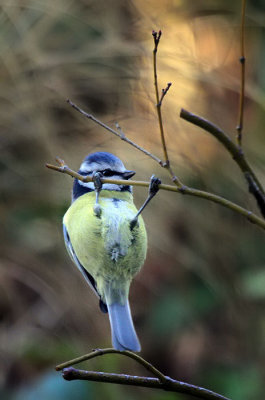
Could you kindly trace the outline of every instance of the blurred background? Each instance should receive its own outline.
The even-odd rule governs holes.
[[[70,167],[77,170],[82,160],[88,153],[100,150],[112,152],[121,158],[128,168],[137,171],[137,179],[147,181],[154,172],[165,183],[170,183],[169,177],[155,162],[81,116],[65,102],[68,98],[112,127],[118,122],[129,138],[162,158],[155,106],[152,69],[153,29],[163,31],[158,54],[159,85],[160,89],[172,81],[172,86],[163,103],[164,124],[172,168],[185,184],[221,195],[260,215],[237,166],[221,146],[209,135],[179,118],[180,107],[184,107],[220,125],[234,140],[237,121],[240,80],[239,51],[240,1],[216,0],[116,1],[92,0],[1,0],[0,5],[0,149],[0,214],[1,218],[0,243],[0,398],[9,400],[54,399],[59,400],[139,398],[169,400],[177,395],[153,390],[85,382],[66,382],[53,370],[56,364],[99,348],[111,347],[108,317],[100,312],[96,298],[70,260],[64,246],[61,224],[63,216],[70,203],[72,178],[45,169],[45,162],[53,163],[56,156],[63,158]],[[131,285],[130,300],[134,321],[142,346],[142,355],[166,375],[214,390],[235,400],[259,400],[264,396],[265,346],[265,251],[264,232],[233,212],[201,199],[161,191],[144,213],[149,239],[148,256],[144,267]],[[249,0],[247,4],[246,29],[246,53],[247,59],[245,117],[243,140],[244,151],[262,183],[265,184],[264,126],[265,122],[265,6],[263,0]],[[108,355],[80,365],[86,369],[147,375],[145,370],[128,358]],[[147,194],[145,189],[134,188],[135,202],[139,208]]]

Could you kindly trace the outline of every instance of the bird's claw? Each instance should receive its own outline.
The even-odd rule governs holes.
[[[150,201],[156,194],[159,190],[159,185],[161,184],[161,180],[153,175],[152,175],[150,179],[149,190],[148,197],[145,201],[141,208],[140,208],[135,216],[131,221],[130,226],[131,230],[133,230],[138,223],[138,218],[146,206]]]
[[[102,183],[101,179],[103,176],[101,172],[95,171],[92,175],[92,179],[94,184],[96,195],[96,201],[94,207],[94,212],[97,217],[100,218],[102,210],[100,205],[99,202],[99,194],[102,189],[103,184]]]
[[[161,180],[154,175],[152,175],[150,179],[149,190],[149,194],[150,196],[154,196],[159,190],[159,185],[161,184]]]
[[[101,179],[103,176],[101,172],[95,171],[94,171],[92,175],[92,178],[94,185],[96,191],[99,192],[101,191],[103,185]]]

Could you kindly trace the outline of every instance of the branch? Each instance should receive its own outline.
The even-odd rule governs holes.
[[[256,200],[259,208],[263,216],[265,217],[265,195],[263,187],[246,159],[242,149],[232,142],[228,135],[219,127],[215,125],[211,122],[186,110],[182,109],[181,108],[180,117],[189,122],[199,127],[213,135],[228,151],[243,173],[246,180],[249,188],[249,192],[252,193]]]
[[[246,4],[246,0],[242,0],[241,15],[241,20],[240,43],[240,47],[241,55],[239,59],[239,61],[241,65],[241,82],[240,93],[238,123],[236,128],[237,132],[237,142],[239,147],[241,147],[242,141],[243,122],[244,110],[245,87],[245,32],[245,18]]]
[[[158,81],[157,74],[157,63],[156,58],[158,46],[162,33],[161,29],[159,32],[153,31],[152,34],[154,39],[153,60],[154,82],[156,101],[156,106],[158,117],[160,132],[161,139],[163,151],[164,152],[165,166],[169,165],[169,159],[166,145],[164,132],[162,119],[161,108],[161,103],[159,97]]]
[[[148,362],[140,356],[130,351],[120,351],[113,348],[107,348],[105,349],[96,349],[92,352],[80,357],[71,360],[56,366],[56,370],[59,371],[65,369],[65,368],[84,361],[100,356],[107,354],[119,354],[133,359],[139,363],[143,366],[150,372],[156,376],[161,381],[167,380],[166,379],[165,375],[155,368],[152,364]]]
[[[230,400],[225,397],[210,390],[183,382],[172,379],[168,377],[166,382],[162,382],[157,378],[144,377],[121,374],[109,373],[90,371],[79,370],[71,367],[63,370],[63,378],[68,381],[77,380],[84,380],[100,382],[105,383],[110,383],[135,386],[142,387],[147,387],[157,389],[161,389],[172,392],[181,393],[187,394],[197,398],[208,400]]]
[[[120,384],[147,387],[166,390],[168,391],[189,394],[195,397],[204,399],[215,400],[230,400],[207,389],[179,381],[173,379],[164,375],[151,364],[135,353],[128,351],[119,351],[112,348],[108,348],[106,349],[97,349],[90,353],[59,365],[56,368],[57,371],[62,370],[64,379],[69,381],[78,379],[83,380],[95,381],[109,383],[116,383]],[[142,365],[150,372],[154,374],[157,378],[144,377],[110,373],[80,370],[68,366],[110,353],[119,354],[133,359]]]
[[[159,94],[157,74],[157,58],[156,60],[158,46],[162,33],[161,29],[159,32],[153,31],[152,30],[152,34],[154,39],[153,60],[154,82],[156,102],[156,107],[158,118],[160,133],[161,141],[164,154],[165,163],[162,166],[168,170],[171,176],[172,180],[178,187],[182,187],[182,184],[178,177],[174,174],[170,166],[169,156],[168,155],[163,125],[161,108],[163,99],[170,87],[172,83],[168,83],[167,88],[162,90],[162,94],[159,100]]]
[[[195,196],[204,199],[208,200],[221,205],[243,216],[253,223],[257,225],[263,229],[265,229],[265,221],[250,211],[220,196],[207,192],[195,189],[184,185],[180,187],[171,185],[164,184],[160,184],[158,189],[175,192],[185,195]],[[84,182],[92,182],[92,176],[83,176],[76,172],[72,170],[65,164],[61,164],[58,166],[50,164],[46,164],[46,167],[55,171],[66,174]],[[110,183],[120,185],[128,185],[128,180],[118,180],[106,178],[102,178],[102,183]],[[150,182],[142,181],[136,181],[130,180],[129,183],[132,186],[149,187]],[[64,161],[58,159],[62,162]]]
[[[117,127],[118,131],[115,130],[102,122],[96,118],[91,114],[89,114],[83,110],[75,104],[70,100],[68,98],[67,103],[68,103],[76,110],[87,118],[91,120],[105,129],[110,132],[117,136],[122,140],[126,142],[153,159],[154,160],[160,165],[163,166],[163,162],[157,157],[129,139],[125,136],[125,134],[121,131],[119,127]]]
[[[157,106],[161,107],[162,103],[163,100],[165,96],[170,88],[172,84],[170,81],[167,85],[167,87],[165,88],[166,89],[162,88],[161,95],[159,102],[157,105]]]

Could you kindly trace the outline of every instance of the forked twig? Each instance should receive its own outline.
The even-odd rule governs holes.
[[[241,170],[248,184],[249,192],[252,193],[256,200],[259,208],[263,216],[265,217],[265,195],[263,187],[249,164],[241,148],[238,147],[222,129],[211,122],[186,110],[182,109],[181,108],[180,117],[193,124],[199,127],[213,135],[226,149],[230,154]]]
[[[92,352],[77,358],[71,360],[66,362],[59,365],[54,368],[58,371],[62,370],[65,368],[76,364],[93,358],[107,354],[119,354],[133,359],[142,365],[147,370],[157,377],[160,381],[162,381],[166,380],[166,377],[150,363],[137,354],[130,351],[120,351],[113,348],[107,348],[105,349],[96,349],[92,351]]]
[[[161,108],[162,102],[165,96],[170,88],[172,84],[170,81],[167,85],[168,86],[164,89],[165,88],[162,88],[161,95],[159,102],[157,106],[160,106]]]
[[[162,119],[161,106],[162,102],[160,102],[159,95],[158,83],[157,70],[157,56],[156,58],[158,46],[162,33],[161,29],[159,32],[153,31],[152,34],[154,39],[153,60],[154,82],[155,92],[156,102],[156,106],[158,117],[160,132],[162,146],[164,154],[165,163],[165,167],[169,165],[169,159],[166,145],[164,131]]]
[[[241,64],[241,81],[240,94],[238,118],[236,144],[229,137],[222,129],[211,122],[186,110],[182,109],[180,113],[180,117],[212,134],[226,149],[230,154],[241,170],[247,182],[249,191],[255,198],[262,215],[265,219],[265,192],[263,187],[247,160],[241,148],[242,142],[243,121],[244,115],[245,84],[245,24],[246,0],[242,0],[241,11],[240,45],[240,49],[241,55],[239,60]]]
[[[162,166],[168,170],[171,176],[172,180],[178,187],[182,187],[183,185],[177,176],[176,176],[171,168],[166,143],[163,124],[161,107],[163,99],[168,91],[172,83],[168,83],[167,88],[162,90],[161,98],[159,98],[158,80],[157,73],[157,51],[160,40],[162,33],[161,29],[157,32],[152,30],[152,35],[154,39],[153,60],[154,84],[155,89],[156,107],[158,118],[160,134],[162,147],[165,161]]]
[[[225,397],[210,390],[183,382],[175,380],[166,376],[158,370],[150,363],[135,353],[128,351],[119,351],[112,348],[105,349],[97,349],[90,353],[58,365],[55,370],[59,371],[62,370],[64,380],[69,380],[69,381],[78,379],[92,381],[123,384],[128,385],[147,387],[161,389],[173,392],[188,394],[198,398],[213,400],[230,400]],[[75,364],[100,356],[106,355],[107,354],[117,354],[128,357],[133,359],[143,366],[157,378],[153,378],[142,376],[133,376],[129,375],[90,371],[81,370],[70,367]]]

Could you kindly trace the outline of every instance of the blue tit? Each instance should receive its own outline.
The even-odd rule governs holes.
[[[141,347],[133,323],[128,298],[130,285],[133,278],[141,268],[146,257],[147,245],[147,237],[144,223],[141,216],[135,217],[137,210],[133,202],[132,187],[128,185],[120,185],[107,183],[103,183],[99,196],[95,189],[95,182],[85,182],[75,179],[73,184],[72,203],[63,218],[63,229],[66,246],[70,256],[98,297],[101,310],[108,313],[110,321],[113,347],[118,350],[140,351]],[[112,154],[105,152],[97,152],[87,156],[82,163],[78,172],[84,176],[100,173],[102,177],[129,180],[136,172],[127,170],[121,160]],[[97,202],[100,208],[100,212],[94,207]]]

